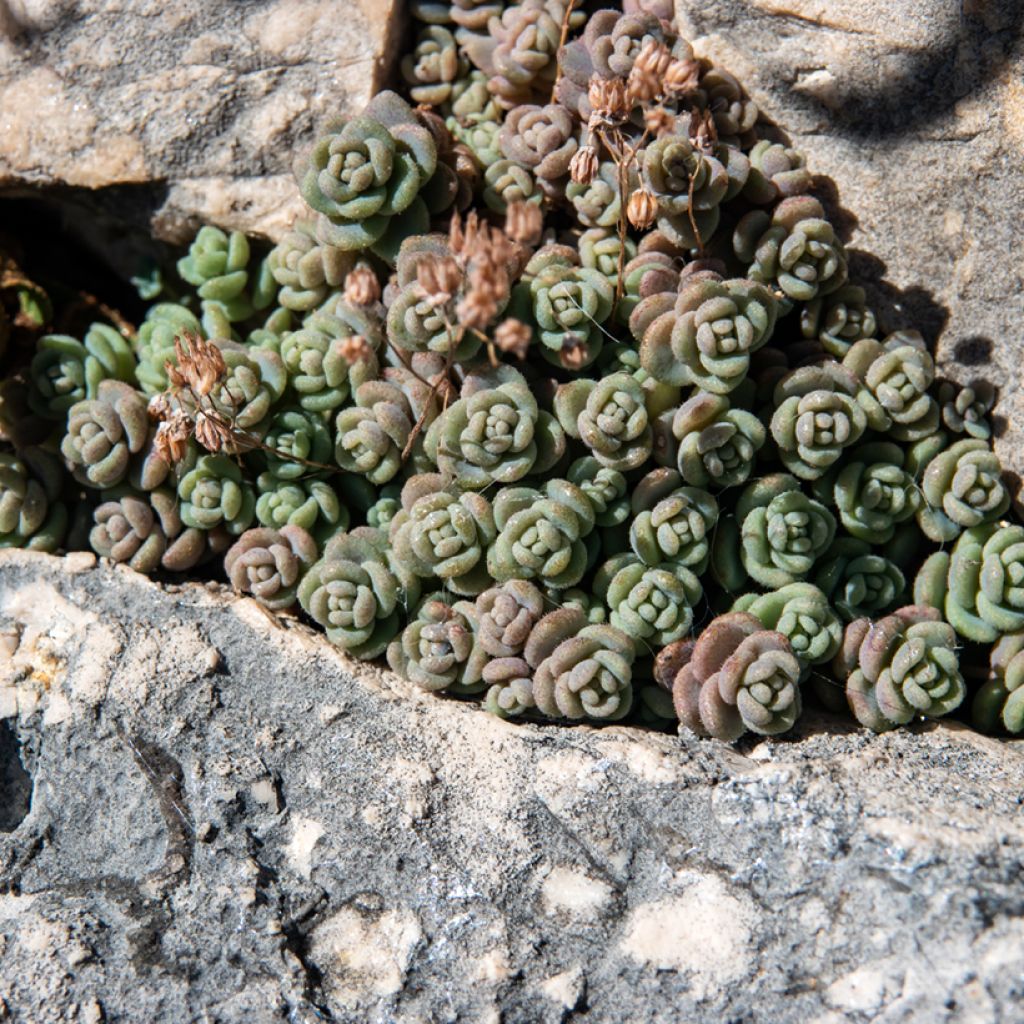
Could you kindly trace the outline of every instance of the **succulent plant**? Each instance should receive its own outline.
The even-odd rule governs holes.
[[[334,488],[325,480],[308,478],[282,481],[268,473],[261,473],[257,479],[258,495],[255,508],[257,520],[265,527],[280,529],[287,525],[296,526],[311,533],[318,540],[324,539],[349,525],[348,510],[340,503]]]
[[[267,261],[253,259],[249,241],[241,231],[227,233],[213,226],[204,226],[199,230],[186,256],[177,262],[178,273],[185,281],[197,288],[200,299],[215,307],[217,313],[233,323],[248,318],[254,311],[266,308],[272,304],[277,292],[277,285]]]
[[[765,629],[774,630],[785,636],[806,673],[810,666],[831,660],[838,650],[843,634],[843,625],[823,591],[811,583],[799,582],[787,585],[765,594],[747,594],[735,601],[732,610],[746,612],[756,617]]]
[[[589,182],[570,182],[566,187],[566,197],[572,205],[577,220],[586,228],[616,228],[621,220],[623,209],[622,200],[623,182],[627,196],[639,185],[634,172],[622,169],[610,160],[599,163],[596,173]]]
[[[614,230],[602,228],[594,228],[581,233],[578,242],[581,266],[598,270],[615,286],[618,282],[620,264],[624,267],[636,254],[636,245],[631,239],[622,237]]]
[[[894,535],[897,525],[913,517],[921,504],[921,496],[917,484],[905,468],[904,451],[892,442],[874,442],[854,448],[840,470],[827,476],[829,496],[822,495],[823,500],[831,500],[837,509],[843,526],[854,537],[877,544],[887,543]]]
[[[780,143],[762,139],[754,145],[749,154],[750,170],[743,192],[744,197],[755,203],[766,204],[808,192],[812,184],[812,178],[802,154]]]
[[[895,562],[884,556],[876,553],[870,543],[851,537],[840,537],[823,556],[815,569],[814,582],[825,593],[844,621],[866,616],[870,617],[890,610],[903,598],[906,584],[903,573]],[[893,547],[899,550],[899,545],[894,542]]]
[[[980,381],[961,387],[949,381],[942,381],[935,396],[940,408],[942,427],[954,434],[965,434],[969,437],[986,441],[991,437],[992,429],[987,417],[995,401],[994,389],[987,381]]]
[[[408,398],[398,386],[385,380],[370,380],[361,385],[355,393],[356,405],[341,409],[336,420],[337,439],[335,449],[336,462],[347,472],[363,475],[373,484],[383,484],[392,479],[401,469],[404,450],[411,440],[417,420]]]
[[[961,636],[982,643],[992,643],[1002,635],[1024,631],[1024,526],[989,523],[964,530],[950,551],[936,551],[923,564],[914,582],[914,603],[938,608]]]
[[[808,196],[798,196],[781,200],[770,218],[764,211],[753,211],[742,218],[736,227],[733,244],[738,258],[748,265],[747,277],[777,289],[783,293],[784,313],[793,302],[808,302],[835,291],[846,282],[847,264],[845,251],[832,226],[825,218],[824,210],[818,200]]]
[[[385,260],[393,260],[403,237],[427,231],[434,201],[430,186],[438,166],[437,148],[432,133],[417,120],[411,108],[394,92],[384,91],[375,95],[360,116],[334,127],[314,145],[307,168],[300,180],[301,193],[310,207],[321,215],[317,230],[320,240],[346,251],[370,249]]]
[[[439,106],[451,100],[456,81],[468,71],[468,63],[456,43],[454,35],[441,25],[434,24],[422,29],[418,34],[412,51],[401,60],[400,69],[403,78],[409,86],[409,94],[416,103],[432,106]]]
[[[666,561],[650,566],[635,554],[625,554],[612,558],[598,569],[593,588],[609,610],[609,622],[629,636],[638,645],[643,644],[655,648],[674,642],[688,633],[694,618],[693,608],[701,599],[703,592],[699,580],[691,569],[677,561]]]
[[[860,400],[866,406],[872,428],[885,431],[897,441],[915,442],[936,432],[939,426],[940,412],[938,404],[928,392],[935,375],[934,363],[919,334],[915,332],[899,332],[880,342],[869,338],[858,341],[845,356],[842,364],[862,381],[867,394],[862,394]]]
[[[644,388],[636,378],[626,373],[616,373],[597,381],[581,379],[560,386],[555,397],[555,412],[562,427],[570,437],[580,440],[603,466],[625,472],[639,467],[650,458],[653,442],[653,434],[648,415]]]
[[[521,320],[535,322],[543,357],[556,365],[569,365],[565,361],[570,352],[574,359],[571,365],[580,368],[590,365],[600,353],[603,343],[602,326],[611,314],[614,301],[614,287],[600,271],[578,266],[575,251],[562,246],[547,246],[537,251],[527,265],[523,280],[514,288],[510,314]]]
[[[484,591],[476,598],[475,607],[478,626],[478,641],[485,652],[493,659],[509,659],[518,657],[523,652],[535,625],[544,614],[544,596],[533,584],[523,580],[510,580],[503,584]]]
[[[330,429],[321,414],[296,407],[287,407],[276,410],[270,419],[264,436],[262,453],[266,463],[266,472],[277,480],[286,481],[308,476],[319,468],[329,464],[333,454],[333,439]]]
[[[1024,657],[1021,653],[1024,648],[1024,634],[1017,633],[1003,637],[993,646],[990,656],[990,668],[988,677],[972,699],[971,720],[975,727],[989,733],[1004,731],[1014,735],[1024,732]]]
[[[495,483],[512,484],[530,473],[541,474],[551,469],[565,451],[565,435],[554,416],[540,408],[523,376],[509,366],[469,373],[463,384],[461,395],[432,425],[426,434],[425,451],[443,475],[451,478],[459,488],[481,490]]]
[[[46,552],[54,552],[62,541],[67,527],[68,517],[66,507],[56,499],[58,481],[35,477],[26,463],[11,454],[0,452],[0,549],[13,547]]]
[[[457,121],[453,118],[449,118],[448,125],[454,137],[468,148],[480,166],[485,169],[503,158],[499,145],[500,122],[483,114],[466,117],[463,121]]]
[[[632,326],[634,314],[639,308],[658,303],[658,312],[667,312],[673,307],[679,284],[679,272],[672,257],[657,250],[641,250],[623,267],[621,295],[615,313],[616,319],[620,324]],[[642,311],[635,314],[645,327],[658,314],[648,315]],[[643,338],[643,328],[637,328],[633,336]]]
[[[588,499],[594,513],[596,526],[608,528],[622,525],[630,516],[627,479],[622,472],[608,467],[592,456],[585,456],[574,461],[567,471],[567,480],[581,489]]]
[[[933,718],[948,714],[959,706],[965,696],[965,685],[960,672],[955,632],[949,624],[941,621],[935,609],[916,606],[907,606],[877,621],[862,617],[846,626],[842,645],[833,663],[835,674],[846,681],[847,700],[857,720],[872,731],[881,732],[910,721],[918,715]]]
[[[535,708],[532,669],[523,658],[514,656],[491,658],[484,667],[482,677],[488,688],[483,703],[484,709],[501,718],[514,718],[529,712]]]
[[[526,104],[514,108],[507,113],[498,136],[498,144],[503,156],[521,167],[529,168],[546,193],[557,197],[568,179],[570,162],[579,147],[578,126],[568,110],[557,104],[538,105]]]
[[[236,592],[250,595],[267,608],[274,610],[286,608],[295,603],[298,584],[304,572],[317,561],[317,544],[308,532],[298,526],[286,525],[279,530],[267,528],[250,529],[243,533],[225,555],[225,571]]]
[[[633,491],[632,504],[633,519],[630,525],[630,545],[634,553],[645,565],[656,566],[664,562],[672,562],[685,566],[698,575],[704,572],[709,558],[711,534],[718,517],[718,503],[711,494],[701,489],[683,485],[679,474],[671,470],[656,470],[643,478]]]
[[[681,724],[697,734],[725,740],[735,740],[748,730],[763,735],[775,735],[791,729],[802,709],[799,683],[802,667],[789,642],[781,633],[764,629],[759,619],[745,612],[732,612],[717,617],[705,627],[695,643],[680,641],[661,652],[655,666],[656,677],[670,678],[674,705]]]
[[[526,202],[539,204],[543,201],[544,195],[532,171],[512,160],[499,158],[487,166],[484,173],[485,186],[482,197],[488,208],[503,215],[512,203]]]
[[[761,285],[741,279],[723,281],[712,275],[696,274],[682,283],[674,308],[653,320],[643,333],[640,354],[643,368],[658,381],[676,385],[693,385],[716,394],[729,394],[745,379],[750,363],[750,356],[771,339],[776,317],[776,302],[768,290]]]
[[[388,484],[380,489],[380,495],[368,508],[366,514],[367,525],[387,533],[394,518],[401,509],[401,487],[396,484]]]
[[[390,667],[415,685],[427,691],[447,690],[458,693],[475,693],[483,688],[482,673],[488,657],[477,641],[474,605],[469,601],[450,603],[438,594],[427,596],[400,636],[387,647],[387,657]]]
[[[862,392],[855,377],[836,362],[799,368],[784,376],[774,388],[775,410],[771,418],[770,429],[784,464],[790,472],[805,480],[817,479],[839,460],[845,450],[860,439],[868,425],[868,418],[858,399]]]
[[[338,288],[354,265],[355,259],[352,253],[318,240],[315,231],[315,224],[310,221],[298,221],[269,254],[268,265],[271,274],[280,287],[278,302],[287,309],[302,313],[308,312],[322,305],[331,289]]]
[[[583,539],[595,527],[594,510],[585,493],[580,488],[564,480],[552,479],[547,481],[542,491],[527,487],[507,487],[498,492],[493,504],[495,523],[500,533],[487,552],[487,567],[491,576],[500,584],[514,579],[533,580],[544,586],[559,590],[572,587],[579,583],[587,567],[588,555]]]
[[[100,489],[113,487],[122,482],[128,474],[130,459],[145,445],[150,427],[145,398],[128,384],[114,380],[103,380],[98,386],[95,398],[76,403],[68,412],[67,429],[61,443],[61,452],[74,477],[85,486]]]
[[[178,304],[164,302],[151,306],[139,328],[135,343],[138,360],[136,371],[139,386],[148,397],[168,389],[168,381],[165,363],[175,361],[174,340],[179,335],[200,335],[201,323],[190,310]]]
[[[401,608],[415,605],[419,595],[418,581],[390,553],[385,535],[380,531],[367,527],[359,527],[349,532],[337,534],[326,544],[321,559],[309,568],[299,584],[298,595],[301,606],[326,632],[329,640],[357,658],[368,659],[380,656],[401,629]]]
[[[747,486],[736,504],[736,521],[741,524],[741,545],[739,557],[747,574],[764,587],[776,588],[808,578],[816,563],[828,549],[835,535],[836,521],[828,509],[802,492],[796,479],[786,474],[771,474]],[[735,559],[736,553],[729,550],[728,557]]]
[[[704,108],[711,113],[718,138],[732,146],[742,145],[745,150],[753,144],[752,134],[759,117],[758,107],[745,93],[738,80],[724,69],[712,67],[704,71],[700,79],[698,98],[702,99]]]
[[[460,595],[473,596],[487,589],[493,582],[486,569],[486,550],[498,534],[489,500],[476,492],[460,492],[446,484],[444,478],[438,474],[421,474],[408,479],[402,491],[402,509],[390,524],[390,540],[395,556],[420,578],[439,578],[448,590]]]
[[[38,339],[30,370],[31,390],[29,394],[30,407],[37,415],[53,420],[61,420],[72,406],[78,402],[95,397],[101,381],[108,379],[134,384],[135,380],[135,363],[130,344],[113,327],[96,323],[91,325],[82,341],[66,335],[50,334]]]
[[[188,527],[208,531],[222,526],[232,535],[240,535],[250,526],[255,513],[256,497],[251,485],[244,477],[238,464],[227,455],[201,455],[193,466],[180,480],[177,488],[182,522]]]
[[[534,627],[524,653],[526,662],[533,668],[533,699],[538,711],[550,717],[615,721],[629,713],[632,702],[632,666],[635,656],[634,644],[624,632],[608,624],[588,624],[582,612],[573,608],[563,608],[545,615]]]
[[[766,432],[762,423],[751,412],[731,407],[726,397],[700,391],[682,404],[674,415],[671,430],[678,442],[678,469],[684,481],[691,486],[718,490],[742,484],[749,478],[757,453],[765,442]]]
[[[854,344],[865,338],[873,338],[877,330],[877,323],[874,312],[867,306],[866,292],[860,286],[846,284],[827,295],[817,297],[806,303],[800,310],[800,325],[802,335],[808,339],[816,339],[827,353],[839,359],[844,358]]]
[[[947,542],[956,538],[964,529],[996,521],[1007,511],[1011,497],[1002,480],[1002,469],[999,459],[984,441],[972,438],[954,442],[947,448],[942,448],[926,461],[927,455],[942,444],[943,435],[935,435],[920,443],[918,452],[911,452],[909,467],[922,466],[920,482],[924,503],[917,515],[919,525],[928,538],[937,542]]]
[[[657,200],[658,210],[657,227],[670,241],[681,248],[701,247],[709,241],[720,221],[720,204],[730,188],[729,172],[719,159],[696,148],[685,134],[671,134],[659,138],[645,148],[642,169],[642,180],[645,187]]]

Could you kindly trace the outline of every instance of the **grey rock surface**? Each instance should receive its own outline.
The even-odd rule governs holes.
[[[1024,264],[1020,226],[1024,219],[1024,5],[1017,0],[858,0],[676,0],[677,20],[698,51],[738,76],[766,115],[787,131],[831,196],[831,212],[846,228],[848,245],[857,252],[850,273],[864,280],[887,326],[916,327],[935,344],[942,374],[962,382],[987,378],[999,388],[997,450],[1005,466],[1019,475],[1024,473],[1024,379],[1019,361],[1024,338]]]
[[[290,169],[297,152],[312,142],[316,127],[332,117],[356,113],[378,87],[392,60],[395,3],[370,0],[177,0],[0,0],[0,192],[66,186],[90,190],[137,185],[136,210],[154,213],[153,227],[161,237],[182,242],[202,221],[278,237],[302,208]],[[123,216],[128,206],[121,189],[117,203]]]
[[[676,1022],[1017,1022],[1024,1004],[1024,743],[995,741],[946,723],[873,737],[832,720],[809,719],[791,740],[755,743],[740,749],[621,727],[564,729],[505,723],[467,704],[416,693],[385,671],[354,667],[319,635],[210,586],[166,587],[81,554],[63,558],[9,551],[0,554],[0,794],[0,1019],[18,1021],[225,1022]]]

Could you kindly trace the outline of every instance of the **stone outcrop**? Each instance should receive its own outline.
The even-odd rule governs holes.
[[[206,1019],[236,1024],[278,1021],[664,1021],[840,1024],[849,1020],[1011,1021],[1021,998],[1024,743],[986,739],[952,723],[871,736],[834,719],[806,719],[793,738],[732,747],[621,727],[568,729],[509,724],[468,704],[417,693],[388,673],[352,665],[318,634],[209,585],[163,586],[91,558],[3,552],[0,566],[0,1018],[23,1022],[114,1020],[154,1024]]]

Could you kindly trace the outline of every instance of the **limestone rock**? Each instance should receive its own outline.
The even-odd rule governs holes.
[[[302,208],[291,172],[296,153],[312,142],[315,128],[333,117],[358,111],[378,87],[392,60],[394,3],[365,0],[183,0],[173,4],[155,0],[3,0],[0,13],[0,190],[67,185],[96,190],[121,185],[150,186],[156,208],[154,226],[161,237],[180,242],[202,221],[278,237]]]
[[[470,1021],[543,1024],[585,1017],[589,1021],[789,1022],[863,1020],[991,1021],[1016,1019],[1021,990],[1024,742],[998,742],[949,723],[873,736],[831,720],[808,720],[793,739],[730,747],[621,727],[564,729],[507,723],[468,704],[418,693],[385,671],[352,665],[319,635],[209,584],[162,587],[121,567],[6,550],[0,559],[0,1018],[18,1021],[224,1022]]]
[[[769,118],[788,131],[813,172],[834,182],[832,210],[848,228],[847,242],[856,252],[850,275],[868,279],[870,295],[887,324],[919,328],[936,345],[941,374],[957,380],[990,379],[999,389],[996,448],[1006,467],[1024,474],[1024,433],[1024,389],[1020,365],[1024,333],[1024,263],[1021,259],[1020,225],[1024,217],[1024,50],[1020,45],[1024,8],[1017,0],[912,0],[675,0],[679,23],[698,51],[737,75]]]

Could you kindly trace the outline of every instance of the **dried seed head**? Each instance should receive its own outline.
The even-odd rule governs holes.
[[[713,116],[710,111],[701,112],[694,110],[691,115],[689,129],[689,135],[692,145],[699,151],[706,154],[712,154],[717,146],[718,138]]]
[[[586,360],[586,347],[578,336],[569,332],[564,335],[560,355],[560,361],[565,368],[572,370],[578,370],[582,368]]]
[[[578,184],[589,185],[593,180],[597,172],[598,162],[596,149],[591,145],[584,145],[574,155],[570,163],[570,175],[572,182]]]
[[[380,284],[376,274],[367,266],[357,266],[346,276],[344,291],[344,300],[351,305],[360,306],[371,306],[380,300],[381,294]]]
[[[158,427],[153,440],[153,446],[156,453],[161,460],[169,464],[178,463],[186,454],[188,441],[192,434],[193,426],[191,419],[180,409],[176,409]]]
[[[660,137],[673,132],[676,124],[675,117],[661,105],[648,107],[644,111],[644,120],[647,131],[654,137]]]
[[[353,335],[340,340],[339,350],[343,359],[350,365],[369,359],[372,355],[372,350],[366,338],[360,335]]]
[[[693,60],[675,60],[670,62],[664,73],[663,81],[665,90],[671,94],[679,95],[693,92],[698,87],[700,76],[700,63]]]
[[[231,426],[218,415],[201,410],[197,415],[195,421],[195,435],[197,442],[209,451],[214,453],[225,452],[233,453],[236,449]]]
[[[644,45],[634,63],[627,82],[627,97],[632,105],[648,102],[661,95],[664,87],[663,83],[666,72],[672,61],[671,53],[664,44],[650,37]]]
[[[525,359],[532,336],[531,328],[520,320],[510,317],[499,324],[494,333],[494,342],[496,347],[504,353],[512,355],[521,360]]]
[[[208,395],[225,374],[227,368],[219,347],[195,334],[186,331],[175,337],[174,347],[178,365],[175,373],[168,365],[168,378],[173,387],[187,387],[200,396]]]
[[[443,306],[457,293],[462,282],[462,275],[454,258],[446,256],[434,259],[424,259],[417,266],[417,282],[434,305]]]
[[[467,328],[482,331],[491,323],[498,313],[498,303],[492,291],[488,289],[471,287],[457,307],[458,322]]]
[[[536,204],[517,201],[509,205],[506,214],[506,233],[508,237],[524,245],[533,246],[539,241],[543,230],[543,215],[540,209]]]
[[[644,188],[631,194],[627,206],[627,217],[630,223],[639,230],[645,230],[653,224],[657,214],[658,206],[656,197]]]
[[[588,99],[594,115],[603,122],[610,123],[620,122],[628,116],[630,108],[625,80],[621,78],[604,79],[595,74],[591,78],[588,91]]]
[[[167,419],[171,414],[172,408],[168,397],[163,392],[155,395],[150,399],[147,407],[147,411],[149,418],[155,421],[159,421]]]

